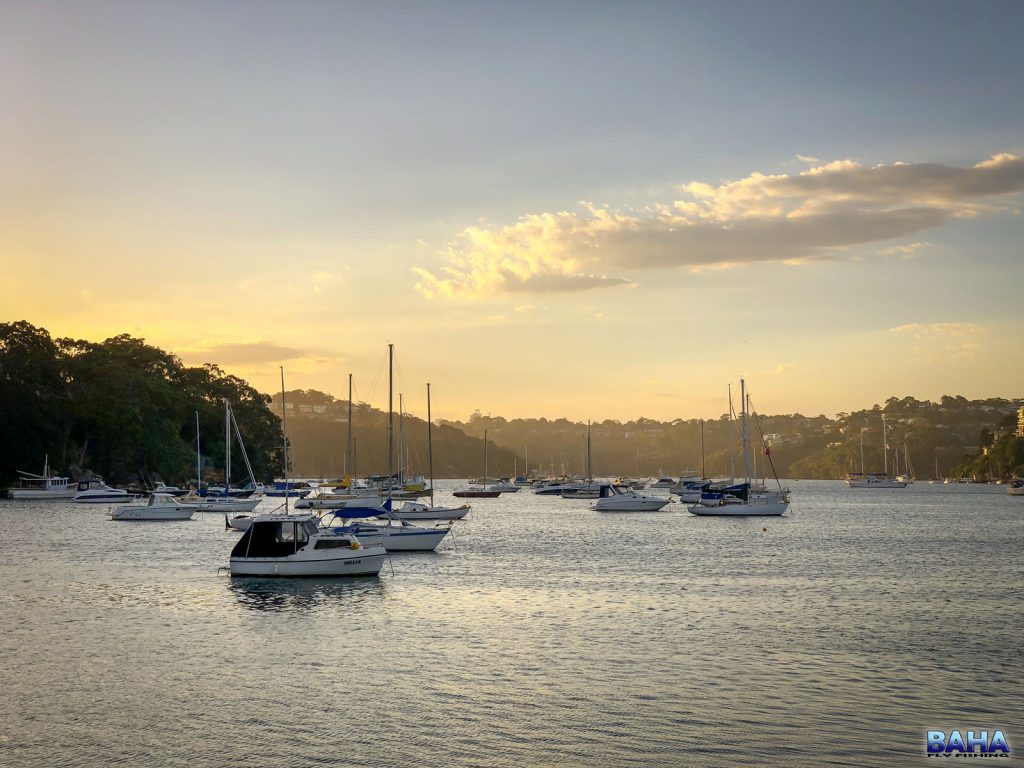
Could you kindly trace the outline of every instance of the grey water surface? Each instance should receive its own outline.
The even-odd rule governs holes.
[[[110,522],[102,505],[0,501],[0,761],[2,766],[575,766],[902,766],[925,762],[925,731],[1004,728],[1016,763],[1024,752],[1024,610],[1024,498],[1007,497],[1000,487],[915,484],[903,490],[853,490],[838,482],[793,482],[792,509],[784,518],[720,519],[693,517],[678,503],[661,513],[599,514],[586,503],[521,493],[473,501],[473,510],[435,554],[394,554],[379,578],[299,580],[233,579],[219,572],[238,534],[224,530],[222,515],[206,514],[184,523]]]

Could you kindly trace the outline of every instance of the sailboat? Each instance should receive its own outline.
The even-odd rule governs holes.
[[[741,379],[741,443],[745,482],[727,489],[723,494],[703,494],[700,502],[688,507],[689,513],[700,516],[782,516],[789,507],[789,499],[779,482],[779,491],[768,491],[761,486],[754,488],[752,481],[752,459],[749,435],[747,399],[744,380]],[[766,455],[771,463],[770,454],[766,450]]]
[[[885,415],[882,413],[882,442],[884,461],[884,473],[865,473],[863,442],[863,431],[860,438],[861,473],[849,473],[846,478],[847,485],[851,488],[863,488],[886,489],[905,488],[909,483],[903,479],[890,477],[888,473],[888,436]]]
[[[591,435],[591,424],[588,419],[587,430],[587,462],[586,466],[587,474],[586,481],[576,487],[563,489],[560,493],[560,496],[565,499],[596,499],[601,497],[602,486],[593,482],[592,464]]]
[[[418,501],[407,502],[398,510],[394,512],[394,516],[404,520],[449,520],[460,519],[466,516],[471,509],[470,505],[464,504],[456,508],[448,507],[434,506],[434,485],[432,439],[431,393],[431,385],[427,382],[427,405],[428,457],[430,504],[428,505]]]
[[[489,486],[484,485],[472,486],[468,488],[461,489],[454,491],[453,496],[463,498],[494,498],[500,496],[501,490],[495,490]],[[482,477],[486,480],[487,476],[487,429],[484,430],[483,449],[484,472]]]

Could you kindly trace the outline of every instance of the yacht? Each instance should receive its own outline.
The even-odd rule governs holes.
[[[72,500],[77,503],[126,503],[132,500],[127,491],[123,489],[119,489],[108,487],[100,477],[93,477],[92,479],[80,481],[77,485],[77,490]]]
[[[111,519],[117,521],[172,521],[189,520],[198,507],[182,503],[175,499],[172,495],[165,493],[154,493],[148,497],[145,504],[137,505],[133,504],[123,505],[110,512]]]
[[[600,486],[600,496],[595,504],[590,509],[594,511],[605,512],[638,512],[659,511],[671,502],[668,498],[639,493],[635,490],[622,488],[614,485],[604,484]]]
[[[384,519],[376,522],[352,521],[336,518],[327,524],[321,523],[321,529],[333,533],[354,535],[362,542],[380,540],[386,551],[434,551],[449,532],[451,526],[428,528],[421,527],[389,515]]]
[[[314,517],[277,514],[256,516],[231,551],[229,568],[231,576],[293,577],[358,576],[377,576],[388,553],[379,539],[362,541],[351,533],[326,531],[319,528]]]
[[[649,489],[671,489],[676,482],[672,477],[662,476],[649,485]]]

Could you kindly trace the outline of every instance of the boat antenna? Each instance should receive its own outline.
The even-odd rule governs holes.
[[[289,493],[288,480],[288,448],[286,428],[285,386],[284,381],[283,366],[280,366],[282,401],[281,409],[282,417],[282,431],[283,453],[285,497],[285,514],[288,514]]]
[[[430,490],[431,506],[434,506],[434,481],[432,451],[432,431],[431,408],[431,385],[428,381],[427,386],[427,413],[428,417],[427,421],[428,443],[428,467],[430,483]]]
[[[230,410],[229,400],[226,397],[224,400],[225,410],[225,471],[224,496],[230,496],[231,452]]]

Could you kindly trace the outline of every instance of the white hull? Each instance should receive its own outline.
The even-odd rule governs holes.
[[[62,499],[70,499],[74,497],[75,493],[75,489],[51,489],[11,488],[8,492],[9,497],[13,500],[39,500]]]
[[[1015,487],[1013,486],[1007,486],[1005,490],[1006,494],[1012,496],[1024,496],[1024,486]]]
[[[903,488],[907,486],[909,482],[892,479],[887,480],[846,480],[847,483],[850,488],[869,488],[882,489]]]
[[[451,520],[464,518],[471,509],[471,505],[462,505],[456,508],[440,507],[431,507],[421,504],[412,505],[408,504],[397,510],[393,510],[392,515],[404,520]]]
[[[332,556],[330,550],[315,550],[318,558],[231,558],[230,565],[231,576],[300,577],[331,576],[374,576],[378,574],[386,556],[382,547],[376,547],[372,550],[365,548],[358,550],[345,550],[343,554]]]
[[[730,503],[714,506],[694,505],[688,507],[689,513],[700,516],[781,516],[787,511],[789,504],[785,502],[755,502],[748,503]]]
[[[122,494],[114,494],[106,493],[86,495],[78,494],[73,497],[73,503],[82,503],[111,504],[128,503],[133,500],[126,492]]]
[[[226,514],[225,519],[226,526],[237,531],[245,531],[250,527],[254,517],[250,515],[239,515],[232,517],[228,517]]]
[[[387,552],[412,551],[434,551],[448,533],[448,528],[435,529],[419,528],[408,529],[397,526],[357,524],[349,529],[363,542],[381,542]]]
[[[627,499],[620,502],[614,499],[608,500],[615,503],[601,505],[600,503],[590,509],[600,512],[654,512],[662,510],[670,502],[666,500],[636,501]]]
[[[159,510],[146,507],[135,508],[131,507],[125,507],[111,514],[111,519],[117,521],[174,521],[191,520],[195,510],[191,508],[179,508]]]
[[[261,498],[249,499],[237,499],[217,497],[212,498],[206,497],[201,497],[195,499],[189,498],[188,503],[198,509],[205,511],[242,513],[243,512],[251,512],[260,504]]]

